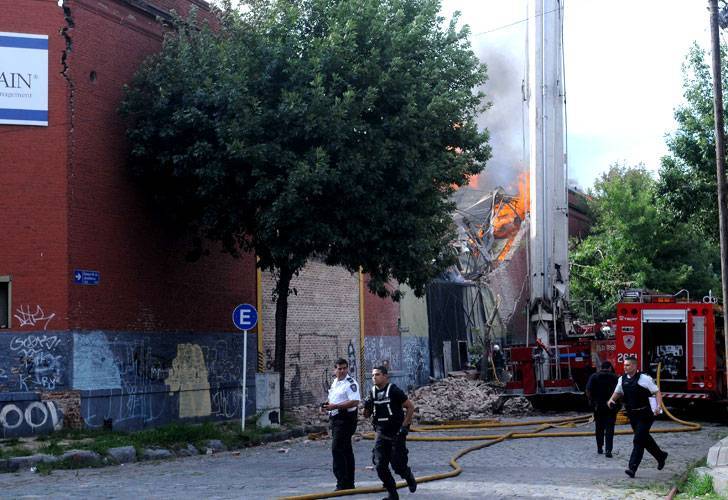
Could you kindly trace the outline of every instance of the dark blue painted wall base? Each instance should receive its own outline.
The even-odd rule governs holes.
[[[96,428],[109,425],[118,430],[133,430],[160,425],[173,421],[195,421],[240,418],[242,406],[243,333],[168,333],[92,331],[88,332],[32,332],[25,334],[0,335],[0,393],[7,401],[0,400],[0,412],[5,411],[7,419],[0,418],[0,433],[12,431],[16,435],[31,435],[52,424],[43,421],[41,406],[46,406],[49,422],[53,422],[48,401],[40,403],[36,392],[74,390],[82,396],[80,412],[84,427]],[[248,334],[246,412],[248,416],[255,414],[255,372],[257,356],[256,334]],[[33,394],[34,400],[14,399],[18,393],[9,391],[20,391]],[[31,424],[25,424],[16,419],[22,414],[25,422],[26,409],[30,406]],[[3,409],[13,403],[18,409]]]
[[[25,392],[0,393],[0,437],[8,438],[47,434],[63,427],[63,414],[53,401],[40,401],[40,394]]]

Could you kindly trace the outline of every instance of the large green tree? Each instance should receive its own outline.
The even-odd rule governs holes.
[[[291,280],[313,257],[356,273],[360,268],[371,277],[369,287],[382,296],[394,295],[386,285],[393,279],[422,293],[427,282],[450,262],[444,249],[452,237],[450,193],[483,167],[490,154],[486,134],[477,130],[475,116],[482,108],[482,95],[472,91],[486,81],[486,71],[470,48],[467,31],[439,17],[439,0],[251,0],[240,11],[225,5],[217,15],[214,30],[191,19],[175,21],[159,53],[144,63],[128,89],[121,110],[130,118],[131,167],[171,225],[195,233],[201,242],[219,241],[230,254],[255,251],[260,268],[273,271],[277,279],[275,368],[285,382],[286,320]]]
[[[684,103],[675,110],[677,129],[667,137],[668,155],[663,158],[657,188],[666,208],[679,222],[690,222],[717,245],[719,240],[717,193],[715,165],[715,149],[712,72],[704,50],[696,44],[691,47],[683,65],[683,87]],[[722,80],[724,88],[728,88],[728,68],[723,64]],[[725,61],[726,48],[724,44],[721,51]],[[723,112],[728,120],[728,113]]]
[[[590,204],[595,220],[591,234],[581,242],[574,242],[571,254],[571,293],[573,302],[594,304],[595,319],[602,320],[614,316],[614,306],[619,298],[619,290],[626,288],[646,288],[665,293],[673,293],[686,288],[692,296],[703,297],[711,288],[714,292],[720,289],[718,258],[714,243],[702,236],[700,229],[689,223],[677,221],[661,201],[656,180],[642,167],[629,167],[614,165],[595,184]]]

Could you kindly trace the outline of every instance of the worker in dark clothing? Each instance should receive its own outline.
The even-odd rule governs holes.
[[[663,470],[668,453],[661,450],[649,433],[651,427],[662,406],[662,396],[659,389],[651,377],[638,371],[636,357],[626,357],[624,363],[625,374],[619,378],[615,391],[608,402],[608,407],[616,407],[616,401],[623,397],[629,421],[634,433],[633,442],[633,448],[630,458],[628,468],[624,472],[630,477],[634,477],[643,457],[645,448],[657,461],[657,470]],[[653,407],[649,399],[654,395],[657,404]]]
[[[494,344],[492,350],[492,359],[497,381],[500,382],[506,382],[504,379],[505,359],[503,354],[498,344]]]
[[[365,401],[364,410],[364,417],[373,416],[373,424],[376,431],[376,436],[373,452],[373,463],[379,477],[388,493],[386,500],[395,500],[399,498],[395,481],[389,469],[390,462],[396,474],[406,480],[409,490],[415,493],[417,486],[416,480],[408,464],[408,451],[406,445],[406,438],[411,424],[414,411],[414,405],[404,392],[394,384],[389,383],[388,370],[383,366],[377,366],[372,371],[373,386],[371,392]]]
[[[614,430],[616,421],[617,409],[608,407],[607,403],[613,393],[618,382],[618,378],[614,371],[612,364],[608,361],[604,361],[601,365],[601,370],[591,375],[586,385],[586,394],[594,413],[595,431],[597,446],[597,453],[600,454],[604,453],[607,458],[612,458]]]
[[[358,383],[348,374],[349,365],[347,359],[339,358],[335,363],[335,376],[330,387],[327,400],[321,407],[329,413],[330,428],[332,440],[333,471],[337,481],[336,490],[354,489],[355,460],[352,445],[352,438],[357,426],[358,405],[360,400]]]

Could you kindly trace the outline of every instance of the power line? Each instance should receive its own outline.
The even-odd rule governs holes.
[[[528,21],[532,18],[527,17],[526,18],[504,25],[486,31],[474,33],[473,32],[472,36],[481,36],[508,28]],[[547,14],[553,13],[563,9],[563,7],[560,7],[549,11],[543,12],[535,17],[541,17]]]

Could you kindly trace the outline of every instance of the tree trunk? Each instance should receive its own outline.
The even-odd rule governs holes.
[[[279,373],[280,379],[280,396],[279,403],[281,420],[284,413],[284,397],[286,386],[285,377],[286,373],[286,334],[288,301],[290,284],[293,274],[288,267],[282,267],[278,269],[279,271],[279,276],[276,288],[276,302],[275,325],[276,330],[275,339],[275,354],[274,365],[275,371]]]

